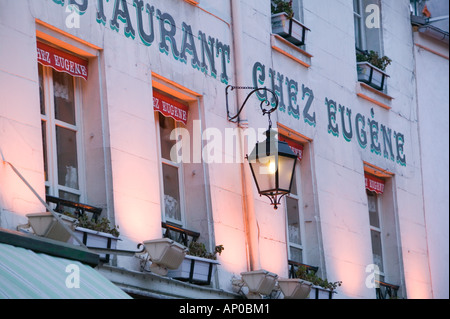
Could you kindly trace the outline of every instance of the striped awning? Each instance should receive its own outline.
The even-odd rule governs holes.
[[[129,299],[131,297],[100,274],[97,270],[78,261],[57,257],[42,253],[37,253],[29,249],[0,243],[0,299]]]

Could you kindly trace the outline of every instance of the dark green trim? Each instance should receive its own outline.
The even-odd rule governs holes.
[[[89,251],[86,249],[81,247],[58,241],[33,235],[11,230],[0,228],[0,243],[2,243],[31,250],[37,253],[42,253],[57,257],[66,258],[66,259],[75,260],[93,267],[97,266],[99,263],[99,255]]]

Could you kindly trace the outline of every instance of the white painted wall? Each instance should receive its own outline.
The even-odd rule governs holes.
[[[442,54],[447,58],[438,55],[417,46],[413,49],[416,60],[418,112],[422,167],[423,183],[424,210],[427,229],[427,241],[430,258],[431,279],[433,287],[433,297],[445,299],[449,297],[448,274],[449,247],[448,242],[448,214],[449,210],[448,189],[449,156],[448,145],[448,112],[448,103],[449,99],[448,90],[448,46],[440,43],[431,38],[415,33],[413,42]]]
[[[309,256],[320,268],[320,274],[332,281],[343,281],[336,298],[375,298],[375,290],[366,287],[366,266],[372,263],[363,160],[392,173],[392,207],[398,221],[398,255],[401,259],[399,285],[408,298],[428,298],[448,295],[448,286],[439,281],[441,274],[448,274],[448,242],[446,262],[437,247],[448,238],[448,230],[440,220],[446,217],[448,226],[448,182],[434,183],[434,177],[448,171],[448,121],[435,125],[442,118],[439,113],[421,113],[435,105],[441,105],[448,116],[448,95],[437,95],[448,86],[448,73],[440,75],[445,81],[431,84],[419,75],[443,72],[442,61],[414,47],[409,18],[409,1],[382,1],[383,51],[394,61],[387,69],[389,76],[387,93],[393,98],[390,111],[356,96],[357,78],[355,61],[352,1],[303,0],[305,25],[311,29],[305,50],[312,55],[309,69],[270,48],[270,8],[257,0],[232,0],[231,5],[240,4],[242,34],[233,40],[233,29],[238,27],[232,18],[233,8],[225,2],[201,1],[200,9],[180,0],[151,1],[157,10],[171,14],[176,23],[176,38],[178,50],[182,42],[182,21],[191,26],[200,60],[201,50],[197,37],[199,30],[230,46],[231,61],[226,61],[228,84],[253,85],[252,71],[255,61],[265,65],[265,86],[271,88],[269,68],[298,83],[299,91],[297,103],[302,111],[307,101],[301,97],[302,85],[314,91],[314,99],[309,112],[317,117],[315,125],[308,125],[301,111],[298,120],[287,112],[278,111],[271,118],[312,140],[302,170],[310,188],[307,192],[308,216],[320,237],[314,241],[320,246]],[[119,20],[119,31],[112,30],[109,24],[114,3],[105,1],[106,26],[96,21],[97,1],[90,1],[88,9],[80,18],[80,29],[67,29],[65,8],[51,0],[39,1],[0,0],[0,37],[5,44],[0,47],[0,147],[6,159],[18,167],[40,194],[44,195],[44,184],[35,44],[35,19],[41,20],[98,48],[99,58],[90,59],[92,67],[100,67],[93,74],[103,95],[96,98],[94,114],[102,129],[91,129],[96,139],[92,149],[104,148],[96,156],[103,159],[98,166],[103,191],[98,192],[102,203],[109,206],[107,212],[120,226],[122,240],[119,249],[135,249],[138,242],[161,236],[161,220],[159,170],[154,115],[152,107],[152,72],[200,95],[202,128],[217,128],[222,132],[237,125],[226,121],[225,84],[219,79],[222,68],[221,55],[215,57],[216,74],[204,73],[190,65],[191,54],[186,64],[174,58],[172,50],[167,54],[160,52],[160,21],[154,17],[155,39],[151,46],[144,45],[137,33],[136,9],[129,3],[130,18],[136,34],[134,39],[124,36],[124,24]],[[231,291],[231,278],[248,269],[249,246],[243,205],[242,166],[248,178],[248,165],[209,163],[202,174],[209,176],[207,188],[210,193],[212,224],[211,243],[224,244],[225,250],[219,258],[218,287]],[[327,98],[350,109],[353,121],[357,112],[405,135],[406,167],[358,145],[355,134],[350,142],[343,138],[340,112],[336,113],[340,134],[336,137],[328,132]],[[287,277],[287,260],[284,207],[275,212],[265,198],[260,198],[252,180],[246,191],[251,191],[256,257],[258,267]],[[25,213],[43,210],[38,201],[17,178],[6,164],[0,164],[0,226],[12,229],[24,220]],[[267,118],[262,117],[256,100],[246,106],[245,115],[249,128],[267,128]],[[136,269],[138,261],[120,258],[118,266]],[[239,162],[246,153],[224,151],[223,156]],[[242,56],[235,57],[235,42],[240,40]],[[236,110],[235,91],[230,96],[231,109]],[[283,82],[284,100],[287,106],[287,87]],[[419,78],[416,94],[415,67]]]

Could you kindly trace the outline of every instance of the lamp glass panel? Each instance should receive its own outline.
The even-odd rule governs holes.
[[[256,160],[250,163],[253,173],[259,188],[260,192],[263,192],[269,190],[273,190],[276,188],[275,179],[276,165],[275,160],[275,156],[267,156],[269,157],[264,157],[260,159],[256,159]]]
[[[293,175],[296,158],[287,157],[283,156],[278,156],[279,188],[280,189],[285,190],[289,190],[291,184],[291,180]]]

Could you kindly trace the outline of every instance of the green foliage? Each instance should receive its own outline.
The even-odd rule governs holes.
[[[297,278],[305,280],[310,282],[314,285],[319,286],[325,289],[328,289],[332,291],[336,289],[338,287],[342,285],[342,281],[333,282],[329,282],[327,279],[323,279],[317,276],[314,272],[308,271],[307,267],[305,266],[299,266],[299,267],[296,273]]]
[[[272,0],[271,3],[271,13],[273,14],[285,12],[288,16],[289,20],[290,19],[294,16],[294,13],[292,7],[292,0],[291,1],[277,0]]]
[[[199,257],[215,260],[218,257],[215,255],[219,254],[220,255],[224,249],[223,245],[219,245],[215,246],[214,252],[212,253],[207,252],[207,250],[205,244],[198,242],[194,241],[190,243],[189,248],[189,255]]]
[[[118,238],[120,234],[119,230],[119,226],[112,226],[110,225],[110,221],[106,218],[104,217],[96,221],[93,220],[88,217],[87,214],[84,214],[77,218],[78,221],[76,225],[77,227],[81,227],[93,230],[110,234]],[[73,214],[67,213],[64,214],[76,218]]]
[[[357,62],[368,62],[374,66],[384,71],[389,64],[391,64],[392,60],[386,56],[380,57],[378,52],[371,50],[370,52],[366,51],[363,53],[357,53],[356,56]]]

